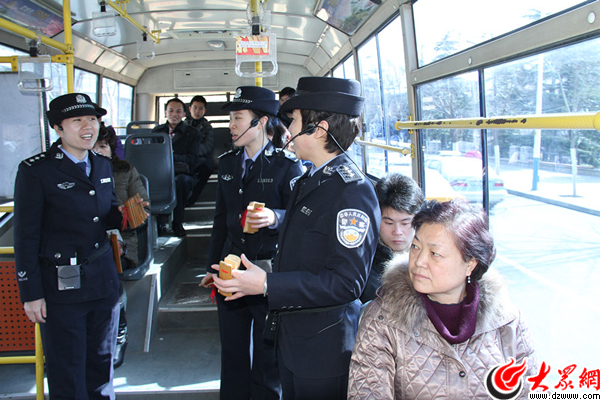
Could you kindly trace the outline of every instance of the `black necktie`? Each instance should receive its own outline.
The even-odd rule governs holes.
[[[246,159],[245,162],[245,169],[244,178],[243,180],[245,184],[247,182],[249,178],[250,170],[251,169],[253,164],[253,160],[251,159]]]
[[[81,169],[83,173],[87,176],[87,164],[84,162],[79,162],[75,164]]]

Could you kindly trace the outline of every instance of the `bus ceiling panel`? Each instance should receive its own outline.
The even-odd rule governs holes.
[[[305,56],[309,56],[314,49],[315,43],[308,42],[295,40],[290,40],[282,39],[278,37],[277,40],[277,48],[278,56],[284,53]]]
[[[311,75],[318,75],[318,74],[321,69],[321,68],[314,60],[310,59],[308,60],[307,61],[305,67],[308,69]]]
[[[127,60],[122,57],[112,53],[108,52],[103,52],[100,56],[96,61],[95,64],[107,69],[118,72],[122,70],[128,62]]]
[[[312,61],[313,60],[321,67],[327,63],[331,57],[320,47],[317,47],[311,57]]]
[[[274,16],[279,13],[291,15],[290,14],[309,16],[312,16],[313,11],[315,7],[315,1],[282,0],[278,0],[267,3],[267,8],[271,10]]]
[[[121,74],[132,78],[136,80],[136,81],[140,79],[141,75],[142,76],[146,69],[132,62],[130,62],[122,69]]]
[[[313,17],[293,16],[274,16],[272,19],[272,26],[271,31],[276,34],[277,38],[304,41],[315,43],[318,41],[323,30],[327,25],[323,22]]]
[[[92,63],[94,63],[103,52],[109,49],[95,45],[88,40],[77,36],[73,34],[73,40],[74,56],[79,59]]]
[[[320,47],[328,54],[329,58],[333,57],[342,47],[349,39],[349,37],[341,32],[331,28],[326,30],[326,32],[323,36],[322,40],[320,43]]]
[[[214,91],[218,92],[229,91],[235,91],[235,87],[255,84],[254,78],[243,78],[235,75],[233,63],[227,66],[222,63],[205,63],[205,68],[178,68],[174,70],[170,67],[164,66],[147,70],[140,79],[136,88],[136,94],[152,93],[150,94],[164,93],[170,95],[174,93],[193,93]],[[263,86],[277,91],[284,86],[295,86],[299,77],[310,75],[307,70],[296,65],[282,64],[277,75],[263,78]]]
[[[282,69],[284,64],[302,66],[307,60],[307,56],[285,53],[278,52],[278,56],[279,72]]]

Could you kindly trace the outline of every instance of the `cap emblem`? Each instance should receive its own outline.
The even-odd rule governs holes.
[[[86,103],[86,100],[84,96],[82,95],[77,95],[76,97],[76,101],[79,103]]]
[[[234,98],[240,98],[242,95],[242,89],[240,88],[239,87],[236,91]]]

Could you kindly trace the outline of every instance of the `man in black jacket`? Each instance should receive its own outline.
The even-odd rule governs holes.
[[[200,136],[200,149],[199,153],[200,159],[200,164],[196,173],[198,181],[194,187],[192,194],[185,205],[189,206],[194,204],[199,196],[211,175],[213,170],[212,155],[214,148],[214,134],[212,126],[204,116],[207,108],[207,100],[202,96],[198,95],[193,97],[190,103],[189,110],[190,116],[185,119],[185,123],[199,130]]]
[[[194,186],[197,182],[196,172],[200,164],[200,154],[201,136],[197,129],[186,124],[183,120],[185,113],[185,104],[179,98],[173,98],[168,101],[165,106],[165,115],[167,119],[167,123],[158,126],[153,129],[153,132],[157,132],[168,133],[172,140],[173,153],[173,157],[175,165],[176,181],[176,190],[177,204],[173,214],[173,230],[174,234],[180,237],[185,236],[185,231],[183,225],[184,208],[192,192]]]

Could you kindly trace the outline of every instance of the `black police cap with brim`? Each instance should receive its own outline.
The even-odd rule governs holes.
[[[93,115],[99,117],[105,115],[107,111],[93,103],[88,95],[81,93],[70,93],[58,97],[52,100],[49,105],[49,109],[46,113],[50,126],[52,127],[61,123],[64,119],[81,116]]]
[[[303,77],[299,79],[295,96],[286,101],[281,107],[280,112],[283,113],[290,112],[296,109],[322,111],[349,115],[355,117],[360,115],[364,106],[365,98],[360,96],[361,90],[360,83],[356,80],[326,77]]]
[[[275,116],[277,114],[279,106],[279,101],[275,99],[275,93],[271,90],[255,86],[240,86],[237,89],[233,100],[222,106],[222,110],[231,112],[245,109],[259,111]]]

